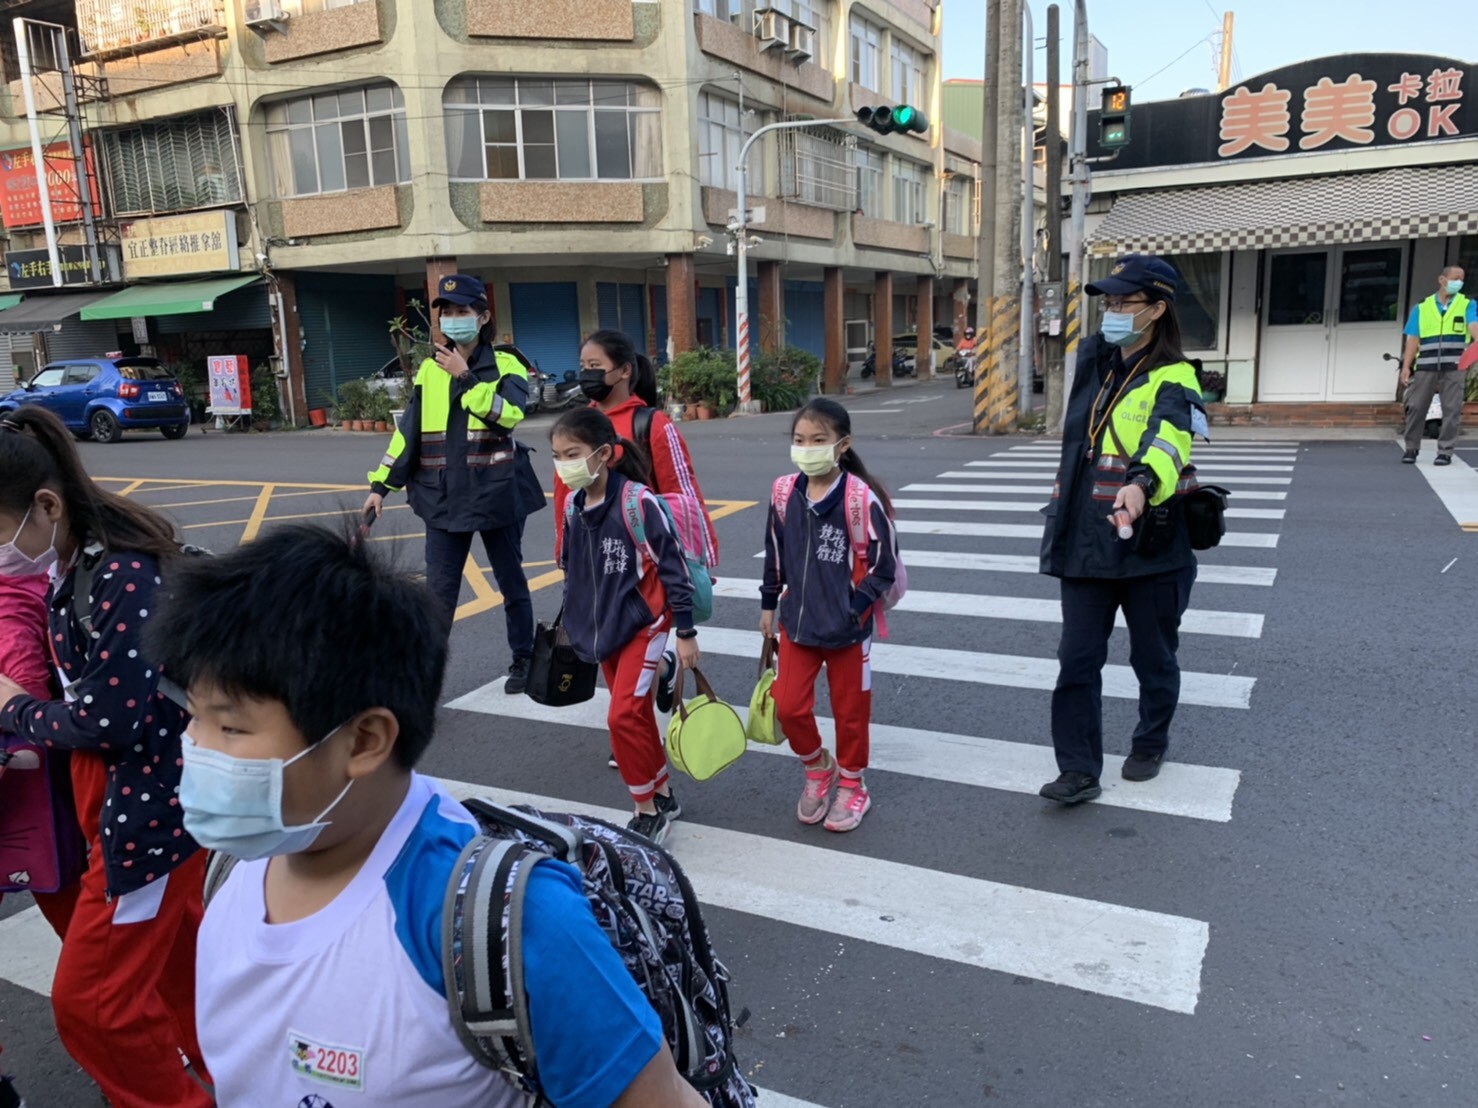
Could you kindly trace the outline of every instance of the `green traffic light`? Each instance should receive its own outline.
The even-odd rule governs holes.
[[[904,105],[900,105],[894,109],[893,114],[894,123],[901,128],[906,129],[911,126],[913,120],[916,114],[916,110],[910,106]]]

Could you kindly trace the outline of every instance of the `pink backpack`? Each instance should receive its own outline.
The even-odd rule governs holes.
[[[868,518],[867,503],[870,490],[865,481],[847,472],[845,479],[846,514],[850,540],[853,551],[853,585],[859,584],[868,574]],[[896,530],[889,528],[896,568],[894,582],[872,608],[878,637],[886,640],[888,633],[885,612],[894,608],[907,592],[907,573],[898,549]],[[777,478],[772,489],[772,503],[780,523],[784,524],[787,506],[800,474],[792,473]]]
[[[66,760],[30,743],[11,746],[0,768],[0,893],[17,892],[49,893],[59,891],[77,880],[85,865],[85,847],[72,810]]]

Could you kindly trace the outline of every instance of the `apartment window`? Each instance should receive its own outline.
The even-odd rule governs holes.
[[[559,80],[544,78],[481,77],[458,79],[448,86],[444,103],[450,172],[454,180],[650,180],[661,178],[660,92],[654,87],[625,81]]]
[[[857,206],[858,181],[850,149],[832,133],[806,130],[780,131],[777,137],[780,151],[781,197],[798,199],[801,203],[843,211],[853,211]]]
[[[945,209],[944,228],[946,233],[958,235],[972,234],[974,229],[972,203],[973,181],[968,177],[959,175],[947,180],[945,191]]]
[[[244,201],[240,172],[238,137],[231,108],[151,122],[101,134],[100,144],[111,212],[120,215],[143,215],[184,210]]]
[[[736,21],[741,17],[743,0],[693,0],[693,10],[725,21]]]
[[[850,40],[851,78],[852,82],[863,87],[882,92],[882,28],[854,14],[851,18],[849,26]]]
[[[929,175],[926,167],[918,163],[894,157],[892,161],[893,219],[897,223],[920,224],[926,220],[926,184]]]
[[[816,51],[812,61],[829,69],[831,65],[829,46],[831,29],[830,10],[831,0],[771,0],[771,6],[785,14],[793,21],[811,27],[816,33]]]
[[[895,34],[890,51],[891,69],[891,86],[893,99],[899,103],[921,105],[927,100],[925,77],[929,56],[900,40]]]
[[[736,191],[738,186],[738,167],[740,154],[746,135],[740,108],[737,101],[709,93],[701,93],[699,100],[699,176],[703,185]]]
[[[405,107],[401,89],[389,83],[320,93],[270,105],[266,109],[268,148],[276,196],[302,196],[397,184],[410,181],[409,152]]]
[[[884,155],[877,151],[859,149],[856,153],[858,181],[858,207],[864,216],[877,219],[884,219]]]

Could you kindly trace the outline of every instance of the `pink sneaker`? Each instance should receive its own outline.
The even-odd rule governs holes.
[[[843,782],[838,788],[825,822],[825,829],[834,832],[848,832],[858,827],[871,805],[870,796],[863,781],[859,780],[854,785]]]
[[[827,814],[831,791],[837,780],[840,769],[833,759],[828,766],[809,769],[805,771],[806,784],[797,809],[798,818],[803,824],[812,825],[821,822]]]

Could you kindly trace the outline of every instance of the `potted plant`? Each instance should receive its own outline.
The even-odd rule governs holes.
[[[338,410],[341,420],[352,430],[362,430],[364,422],[368,414],[371,400],[371,391],[367,382],[362,379],[354,379],[341,384],[338,389]]]
[[[791,345],[778,352],[761,354],[751,363],[751,397],[761,403],[764,411],[771,412],[793,410],[802,406],[809,397],[821,374],[821,361],[814,354]]]
[[[420,365],[434,353],[423,305],[418,299],[407,300],[407,308],[413,319],[409,320],[404,316],[393,317],[388,323],[390,338],[400,358],[403,373],[408,384],[413,381]]]
[[[1197,377],[1203,400],[1209,403],[1220,401],[1225,394],[1226,382],[1225,374],[1212,370],[1203,369],[1198,363],[1196,369]]]
[[[282,413],[279,399],[277,379],[269,367],[261,364],[252,369],[250,376],[252,396],[252,425],[255,429],[264,430],[276,429],[280,424]]]
[[[669,368],[669,378],[673,395],[684,403],[686,418],[712,419],[717,412],[732,405],[736,384],[735,356],[732,351],[707,348],[700,348],[677,355]]]
[[[373,425],[372,429],[379,433],[388,433],[391,428],[393,402],[389,394],[382,389],[371,390],[370,400],[367,411],[367,418]]]

